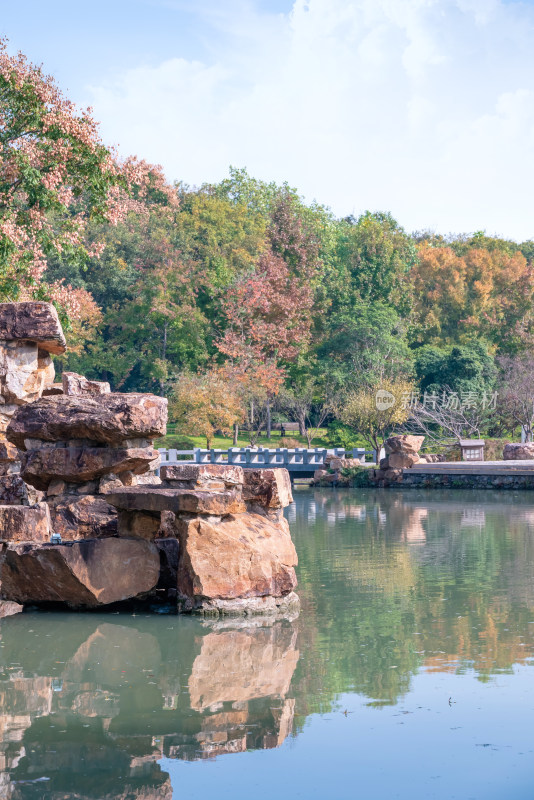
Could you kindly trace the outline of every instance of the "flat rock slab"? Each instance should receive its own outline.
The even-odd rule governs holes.
[[[3,599],[21,603],[64,603],[73,608],[93,608],[145,595],[155,587],[159,579],[160,561],[158,549],[154,544],[146,541],[109,538],[56,545],[22,544],[9,545],[4,551],[1,575],[1,592]]]
[[[50,516],[47,503],[40,503],[34,506],[10,505],[0,505],[0,540],[11,542],[48,542],[50,538]]]
[[[244,482],[244,471],[242,467],[238,466],[218,464],[177,464],[173,465],[162,465],[160,472],[161,479],[165,481],[182,483],[189,488],[208,488],[214,483],[220,483],[229,488],[235,486],[242,486]]]
[[[69,447],[67,448],[50,448],[26,451],[21,457],[21,475],[26,482],[39,489],[46,490],[51,481],[57,479],[75,483],[82,483],[96,479],[110,473],[118,474],[127,471],[137,474],[148,470],[151,464],[157,460],[160,454],[152,448]]]
[[[60,354],[66,351],[66,340],[56,310],[52,304],[43,302],[19,302],[17,303],[0,303],[0,340],[24,340],[38,343],[40,349],[51,353]]]
[[[258,597],[281,597],[290,593],[295,589],[297,582],[294,568],[297,563],[297,554],[290,535],[289,526],[285,518],[276,523],[261,515],[247,513],[227,517],[218,522],[203,518],[177,519],[176,525],[180,548],[180,556],[178,572],[178,597],[186,601],[185,609],[193,610],[202,608],[206,601],[244,599]]]
[[[69,397],[62,395],[42,398],[17,410],[8,426],[6,433],[8,439],[21,449],[25,449],[24,440],[28,438],[53,442],[83,439],[112,444],[120,444],[127,439],[142,438],[152,439],[165,434],[167,419],[167,399],[153,395],[136,393],[127,394],[111,393],[92,397],[84,396]]]
[[[155,512],[170,511],[175,513],[186,512],[220,516],[245,512],[246,507],[241,498],[241,493],[234,491],[228,491],[214,492],[182,489],[136,486],[116,490],[104,495],[107,502],[118,509],[126,511],[140,511]]]

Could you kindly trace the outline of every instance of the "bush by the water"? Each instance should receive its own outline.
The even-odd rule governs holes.
[[[343,478],[349,479],[349,485],[352,487],[366,487],[370,485],[369,478],[369,468],[362,466],[345,467],[340,471]]]

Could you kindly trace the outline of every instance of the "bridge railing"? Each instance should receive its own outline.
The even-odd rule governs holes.
[[[192,450],[159,449],[161,465],[183,463],[191,463],[204,464],[209,463],[235,465],[247,467],[284,467],[291,471],[309,471],[321,468],[324,464],[327,454],[342,458],[346,457],[357,459],[364,464],[366,455],[371,455],[375,458],[375,453],[364,448],[354,448],[350,451],[343,448],[334,448],[330,449],[322,448],[248,448],[208,449],[196,448]]]

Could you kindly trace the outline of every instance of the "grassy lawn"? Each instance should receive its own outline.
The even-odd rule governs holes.
[[[200,437],[170,434],[155,441],[155,448],[166,448],[189,449],[196,447],[206,448],[206,438]],[[270,441],[266,436],[260,436],[257,442],[257,446],[274,448],[282,446],[280,443],[281,436],[279,431],[273,431]],[[215,436],[211,446],[215,449],[226,449],[233,446],[233,441],[231,437],[227,437]],[[326,429],[319,429],[319,436],[313,439],[312,443],[312,447],[333,447],[325,440]],[[298,441],[300,447],[307,447],[307,443],[306,438],[292,432],[284,438]],[[246,447],[250,446],[249,440],[245,434],[238,437],[238,447]],[[191,443],[190,445],[182,446],[185,440]]]

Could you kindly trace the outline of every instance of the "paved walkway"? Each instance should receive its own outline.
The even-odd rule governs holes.
[[[534,460],[519,460],[517,461],[479,461],[457,462],[447,462],[428,464],[417,464],[410,468],[402,471],[408,474],[430,474],[489,475],[534,475]]]

